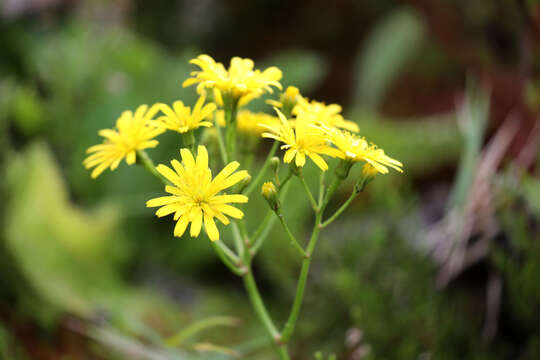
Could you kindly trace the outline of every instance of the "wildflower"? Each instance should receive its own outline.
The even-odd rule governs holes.
[[[132,111],[124,111],[116,122],[116,129],[101,129],[98,134],[105,138],[102,144],[95,145],[87,149],[87,153],[90,154],[83,162],[84,166],[88,169],[95,167],[91,174],[91,178],[95,178],[108,168],[112,171],[116,169],[124,157],[128,165],[132,165],[136,160],[136,151],[156,147],[159,143],[154,138],[166,130],[157,128],[154,121],[152,120],[158,111],[158,107],[154,105],[149,110],[147,105],[141,105],[136,110],[134,114]]]
[[[248,174],[245,170],[234,173],[240,164],[235,161],[228,164],[212,180],[212,173],[208,166],[208,153],[206,147],[199,145],[196,160],[189,149],[180,149],[182,163],[175,159],[171,161],[172,169],[167,166],[161,164],[156,167],[157,171],[173,184],[173,186],[166,186],[165,191],[172,195],[152,199],[146,202],[146,207],[162,207],[155,212],[159,218],[174,213],[174,220],[177,221],[174,231],[174,235],[179,237],[183,235],[190,222],[190,237],[197,237],[200,233],[203,223],[206,232],[211,241],[219,240],[219,232],[213,218],[219,219],[225,225],[229,224],[229,220],[225,215],[238,219],[244,216],[242,211],[228,204],[231,203],[245,203],[249,200],[246,196],[238,194],[218,194],[224,190],[247,178]]]
[[[377,171],[383,174],[388,173],[388,166],[400,172],[403,172],[402,167],[403,167],[402,163],[386,155],[383,149],[378,148],[375,144],[370,144],[364,139],[348,132],[337,129],[327,128],[323,128],[329,139],[337,148],[339,151],[338,157],[342,159],[357,162],[364,161],[372,166]]]
[[[262,112],[254,113],[248,110],[241,110],[237,113],[236,124],[237,130],[242,133],[247,134],[260,136],[265,130],[258,124],[260,124],[271,126],[279,125],[280,121],[277,117]],[[216,114],[216,120],[219,126],[225,127],[225,116],[223,110],[219,110]]]
[[[216,105],[213,103],[209,103],[203,106],[206,98],[205,96],[200,96],[192,111],[190,107],[184,105],[182,101],[178,101],[174,102],[172,107],[162,103],[157,104],[164,115],[157,119],[156,126],[166,129],[176,131],[180,133],[185,133],[196,129],[202,126],[205,127],[211,127],[213,124],[209,121],[204,121],[216,110]]]
[[[279,81],[282,76],[282,72],[276,67],[270,67],[262,71],[253,69],[254,63],[251,59],[236,57],[231,58],[229,69],[227,71],[223,64],[216,61],[208,55],[200,55],[189,62],[198,66],[201,70],[192,72],[191,77],[184,81],[183,88],[198,83],[197,88],[197,93],[203,93],[205,89],[213,89],[215,100],[218,104],[223,105],[223,96],[231,96],[234,101],[238,102],[238,106],[242,106],[254,99],[259,97],[266,92],[272,93],[272,86],[281,89],[282,87]]]
[[[328,170],[328,165],[320,155],[323,154],[334,157],[339,155],[339,151],[329,146],[326,136],[321,129],[316,127],[302,116],[297,117],[294,130],[292,125],[276,107],[275,109],[280,119],[280,124],[272,126],[262,124],[261,126],[269,131],[262,134],[262,137],[275,139],[286,144],[280,148],[287,150],[284,156],[284,163],[290,163],[294,158],[296,166],[303,167],[305,164],[307,155],[322,171]]]
[[[354,132],[358,132],[359,130],[358,125],[354,122],[347,120],[345,120],[341,114],[342,109],[340,105],[336,104],[331,104],[327,105],[321,102],[313,100],[311,102],[307,99],[300,96],[297,104],[293,110],[293,114],[297,115],[297,116],[302,114],[309,117],[314,124],[334,128],[339,128],[348,130]]]

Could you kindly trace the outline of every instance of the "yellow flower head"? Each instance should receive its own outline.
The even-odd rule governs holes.
[[[88,169],[95,167],[91,174],[91,178],[95,178],[108,168],[112,171],[117,168],[121,160],[125,158],[128,165],[135,163],[137,150],[156,147],[159,142],[153,138],[165,131],[157,127],[152,119],[158,111],[158,107],[154,105],[149,110],[147,105],[140,105],[135,112],[125,110],[117,120],[116,125],[116,129],[104,129],[99,131],[99,135],[105,138],[102,144],[95,145],[87,149],[87,153],[90,154],[83,162],[84,166]]]
[[[266,198],[268,198],[273,197],[277,195],[277,190],[273,182],[264,182],[261,188],[262,195]]]
[[[196,129],[202,126],[207,127],[211,127],[213,124],[209,121],[204,121],[216,110],[216,105],[213,103],[209,103],[203,106],[205,100],[205,96],[200,96],[192,111],[190,107],[184,105],[182,101],[178,101],[174,102],[172,108],[165,104],[157,104],[164,115],[158,118],[156,122],[156,126],[166,129],[176,131],[180,133],[185,133]]]
[[[282,72],[276,67],[270,67],[261,72],[259,69],[254,70],[254,63],[251,59],[236,57],[232,57],[228,71],[222,63],[217,62],[211,57],[207,55],[200,55],[189,62],[198,66],[201,70],[192,72],[191,77],[184,81],[183,88],[198,83],[197,88],[197,93],[203,93],[205,89],[214,89],[215,100],[218,104],[223,105],[222,95],[230,95],[237,101],[239,106],[242,106],[266,92],[272,92],[272,86],[281,89],[282,87],[279,81],[282,76]]]
[[[212,173],[208,165],[208,153],[206,147],[199,145],[196,160],[189,149],[180,149],[182,163],[175,159],[171,161],[172,169],[167,166],[161,164],[156,167],[157,171],[173,184],[172,186],[167,185],[165,189],[170,195],[152,199],[146,203],[147,207],[162,207],[155,212],[158,217],[174,214],[174,218],[177,222],[174,231],[174,235],[179,237],[183,235],[189,223],[191,223],[190,232],[191,237],[197,237],[200,233],[203,223],[206,232],[211,241],[219,240],[219,232],[213,218],[219,219],[225,225],[229,224],[228,216],[239,219],[244,216],[242,211],[228,204],[231,203],[245,203],[249,200],[246,196],[238,194],[218,194],[222,191],[243,180],[249,174],[244,170],[234,173],[240,164],[235,161],[230,163],[222,169],[217,176],[212,179]]]
[[[258,124],[263,124],[269,126],[277,126],[280,124],[280,120],[275,116],[260,112],[258,113],[254,113],[248,110],[240,110],[237,114],[236,122],[237,130],[242,133],[250,135],[255,135],[260,136],[265,130]],[[219,110],[216,114],[216,121],[220,127],[225,127],[225,119],[223,110]]]
[[[261,135],[266,138],[271,138],[279,141],[285,143],[281,148],[287,150],[284,156],[284,163],[290,163],[294,158],[297,167],[304,167],[307,155],[322,171],[328,170],[328,165],[320,155],[323,154],[335,157],[341,153],[328,145],[327,137],[321,129],[315,126],[307,119],[303,115],[298,116],[295,122],[295,128],[276,107],[275,109],[280,119],[280,124],[272,126],[264,125],[260,125],[269,131]]]
[[[400,172],[403,172],[402,167],[403,167],[402,163],[386,155],[383,149],[377,148],[375,144],[370,144],[364,139],[348,132],[333,128],[323,128],[327,135],[329,140],[336,146],[339,151],[338,157],[356,162],[364,161],[369,164],[378,172],[384,174],[388,173],[388,166]]]
[[[354,132],[358,132],[359,130],[358,125],[354,122],[347,120],[345,120],[341,114],[342,109],[340,105],[336,104],[331,104],[327,105],[322,102],[320,102],[313,100],[311,102],[306,98],[300,96],[297,104],[293,110],[293,114],[297,115],[297,116],[301,114],[310,118],[314,124],[329,127],[345,129]]]

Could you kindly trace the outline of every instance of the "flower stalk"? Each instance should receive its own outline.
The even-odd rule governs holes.
[[[194,132],[192,131],[187,131],[189,132],[183,133],[181,134],[184,147],[189,149],[193,152],[195,152],[195,144],[196,146]]]
[[[271,165],[271,160],[274,156],[277,150],[279,143],[278,141],[274,141],[274,142],[259,172],[255,178],[248,187],[244,193],[247,197],[248,196],[259,186],[267,171],[269,166]]]
[[[144,169],[157,178],[164,184],[166,185],[170,185],[169,181],[165,179],[162,175],[158,173],[152,160],[149,156],[146,151],[142,150],[137,150],[137,163],[138,163],[144,167]]]

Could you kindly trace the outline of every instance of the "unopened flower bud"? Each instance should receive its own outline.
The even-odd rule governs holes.
[[[240,183],[238,187],[238,192],[241,193],[243,192],[246,187],[250,184],[252,179],[251,175],[248,174]]]
[[[275,186],[272,182],[265,182],[262,186],[262,192],[261,190],[263,196],[266,200],[273,211],[277,211],[278,210],[280,205],[279,203],[277,190]]]
[[[336,168],[335,173],[337,177],[343,180],[344,179],[348,176],[353,163],[354,162],[349,159],[344,159],[339,162],[337,167]]]
[[[270,159],[270,165],[274,173],[276,173],[280,164],[280,159],[278,157],[274,156]]]
[[[375,167],[368,163],[367,163],[363,165],[362,173],[363,175],[369,178],[373,178],[378,174],[378,170]]]
[[[287,118],[291,116],[293,108],[295,107],[298,101],[298,98],[300,95],[299,89],[293,86],[289,86],[283,94],[282,93],[281,99],[282,107],[282,111],[285,115]]]
[[[367,162],[363,167],[362,172],[362,177],[356,187],[356,191],[359,192],[363,191],[365,187],[368,184],[373,180],[378,173],[377,169]]]
[[[284,97],[291,101],[296,101],[299,94],[300,93],[298,88],[294,86],[288,86],[284,94]]]

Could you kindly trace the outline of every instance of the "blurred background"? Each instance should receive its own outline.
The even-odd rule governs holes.
[[[181,89],[181,83],[193,69],[188,60],[204,52],[227,64],[232,56],[252,57],[260,69],[274,64],[283,70],[283,85],[296,85],[306,97],[343,105],[346,117],[358,123],[362,134],[405,164],[405,173],[379,176],[339,219],[323,233],[312,265],[305,303],[290,349],[294,359],[325,359],[333,353],[340,359],[540,359],[540,180],[538,176],[540,131],[540,2],[534,0],[444,0],[284,1],[2,0],[0,8],[0,359],[273,359],[273,353],[238,281],[219,261],[206,239],[172,238],[172,221],[157,220],[144,201],[161,193],[162,184],[138,167],[124,165],[93,180],[82,165],[85,149],[100,141],[97,130],[112,127],[119,113],[143,103],[182,101],[191,105],[195,99],[194,88]],[[299,260],[280,228],[275,227],[256,260],[255,271],[271,312],[280,324],[287,318],[299,269]],[[285,209],[295,232],[307,236],[311,221],[309,204],[295,190]],[[163,162],[176,155],[177,137],[165,133],[150,156]],[[254,195],[248,213],[250,229],[259,222],[263,201]],[[347,184],[330,206],[335,208],[349,195],[351,184]],[[252,109],[271,110],[261,101],[250,104]],[[260,161],[268,148],[264,141],[259,148]]]

